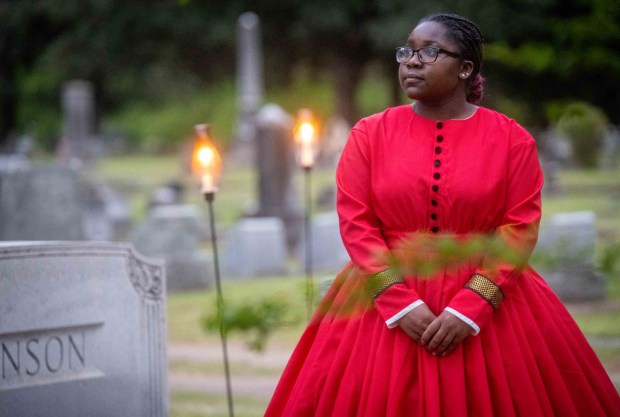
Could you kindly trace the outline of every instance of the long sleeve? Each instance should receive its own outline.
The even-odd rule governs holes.
[[[505,206],[500,223],[494,232],[498,237],[525,260],[529,257],[536,244],[541,213],[541,192],[543,184],[543,177],[536,150],[535,142],[527,132],[519,126],[511,131],[518,138],[513,138],[507,157],[507,188]],[[448,306],[448,310],[454,310],[473,321],[479,328],[483,328],[491,317],[495,308],[499,308],[502,297],[510,297],[510,287],[518,284],[518,278],[526,262],[511,263],[500,259],[492,259],[486,256],[468,284],[453,297]]]
[[[366,132],[364,120],[353,128],[342,154],[336,172],[337,192],[337,209],[340,221],[340,230],[343,242],[354,264],[370,276],[377,274],[392,275],[388,265],[380,261],[376,254],[389,250],[381,231],[382,223],[373,208],[377,202],[373,199],[372,172],[372,154],[370,138]],[[411,309],[421,303],[420,298],[416,291],[407,287],[399,282],[400,276],[386,285],[374,300],[374,304],[381,316],[388,325],[407,308]]]

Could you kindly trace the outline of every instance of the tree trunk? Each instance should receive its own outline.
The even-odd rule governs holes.
[[[336,112],[342,117],[351,125],[355,124],[359,118],[359,111],[356,98],[357,89],[362,76],[364,67],[364,63],[339,54],[335,54],[332,59],[332,69],[335,83],[336,99]]]
[[[8,28],[0,29],[0,150],[9,150],[10,141],[10,137],[16,125],[16,114],[17,98],[16,91],[17,91],[15,75],[15,67],[16,63],[11,54],[11,34]]]

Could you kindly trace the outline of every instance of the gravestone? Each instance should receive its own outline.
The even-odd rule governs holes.
[[[163,259],[165,263],[169,292],[187,291],[207,288],[213,280],[213,266],[209,257],[200,250],[200,246],[207,236],[207,230],[200,218],[200,214],[197,208],[192,205],[175,204],[158,206],[152,208],[144,222],[135,230],[131,239],[137,250],[142,254]]]
[[[129,213],[125,200],[108,186],[102,183],[96,183],[78,171],[65,166],[24,163],[15,163],[5,164],[0,159],[0,240],[112,240],[122,235],[129,228]]]
[[[69,168],[51,165],[47,166],[33,166],[25,170],[21,170],[0,174],[0,240],[80,240],[84,238],[82,219],[83,213],[80,200],[80,185],[77,173]]]
[[[296,246],[300,236],[301,226],[301,211],[296,202],[292,181],[295,166],[292,134],[294,119],[280,107],[274,104],[268,104],[262,107],[256,118],[257,122],[256,149],[255,147],[256,163],[258,170],[258,196],[259,206],[257,211],[251,215],[262,217],[279,217],[284,222],[287,240],[287,246],[290,250]]]
[[[16,172],[25,171],[30,168],[31,164],[29,159],[23,155],[15,154],[0,154],[0,176],[11,173]]]
[[[339,222],[338,216],[336,211],[329,211],[331,212],[319,213],[313,217],[311,223],[312,257],[312,265],[313,271],[322,272],[333,272],[338,271],[344,267],[350,260],[349,256],[345,248],[340,235]],[[303,259],[305,253],[305,243],[301,245],[300,256]]]
[[[165,316],[165,275],[161,264],[138,255],[128,244],[82,242],[0,242],[0,416],[27,417],[101,417],[118,416],[141,417],[165,417],[169,415],[167,380]]]
[[[544,260],[540,266],[535,264],[553,290],[565,301],[585,301],[603,299],[606,294],[606,280],[595,268],[596,217],[594,213],[588,211],[555,214],[541,229],[534,258],[534,262],[537,257]]]
[[[256,124],[255,117],[262,104],[264,91],[260,22],[259,18],[255,13],[247,12],[239,16],[237,24],[237,98],[238,108],[235,150],[242,157],[247,158],[248,154],[252,149],[256,133]]]
[[[281,275],[286,272],[286,263],[287,255],[284,222],[278,217],[256,217],[254,218],[244,218],[237,222],[227,236],[222,252],[222,272],[227,277],[252,277]]]
[[[63,138],[61,142],[61,148],[59,152],[61,160],[72,163],[76,162],[81,163],[90,163],[95,156],[96,141],[94,136],[95,130],[95,109],[94,88],[91,82],[80,80],[74,80],[66,83],[63,87],[61,100],[63,112]]]

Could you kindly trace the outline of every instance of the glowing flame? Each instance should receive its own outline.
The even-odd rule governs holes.
[[[201,181],[203,193],[212,193],[216,191],[217,185],[221,172],[221,159],[217,150],[211,140],[208,125],[196,125],[195,128],[197,137],[192,155],[192,173]]]
[[[302,167],[309,168],[313,166],[316,152],[317,132],[317,128],[312,113],[309,109],[301,109],[298,114],[298,118],[294,132],[296,142],[298,146],[297,155],[298,161]]]

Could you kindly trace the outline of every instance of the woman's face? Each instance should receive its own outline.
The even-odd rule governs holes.
[[[399,80],[402,88],[410,99],[432,104],[440,104],[466,95],[465,86],[467,77],[463,77],[462,74],[470,75],[474,67],[472,62],[440,53],[434,63],[421,63],[417,52],[408,62],[399,65]],[[430,46],[456,53],[460,53],[459,47],[447,36],[447,30],[441,23],[433,22],[423,22],[416,27],[409,36],[406,45],[415,50]]]

